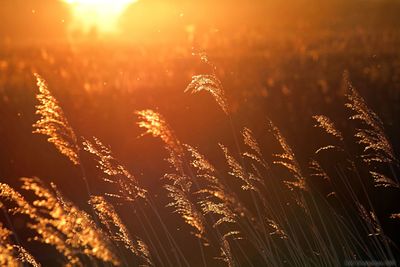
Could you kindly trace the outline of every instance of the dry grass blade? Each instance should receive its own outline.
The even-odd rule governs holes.
[[[206,91],[210,93],[218,104],[225,114],[229,114],[228,104],[221,81],[217,78],[215,74],[204,74],[192,76],[192,80],[185,90],[185,92],[197,93],[202,91]]]
[[[101,221],[102,224],[105,225],[110,235],[115,241],[120,242],[129,250],[137,256],[144,262],[145,266],[153,266],[152,260],[146,245],[143,241],[138,238],[132,238],[128,230],[115,210],[113,206],[102,197],[100,196],[91,196],[90,203],[93,207]]]
[[[84,150],[88,152],[94,156],[98,164],[97,167],[107,176],[102,179],[105,181],[117,185],[119,193],[118,195],[110,194],[111,195],[127,201],[133,201],[138,198],[146,199],[147,191],[140,186],[136,178],[121,164],[115,159],[110,149],[101,143],[101,141],[95,137],[93,137],[93,142],[86,140],[83,141]]]
[[[72,128],[66,118],[63,111],[58,102],[52,95],[47,86],[46,82],[39,74],[35,73],[35,76],[37,80],[37,85],[39,89],[39,93],[36,97],[40,103],[36,106],[36,112],[41,117],[37,122],[33,124],[34,130],[33,132],[48,136],[47,140],[55,145],[59,152],[68,157],[75,165],[79,165],[79,148],[76,136]]]

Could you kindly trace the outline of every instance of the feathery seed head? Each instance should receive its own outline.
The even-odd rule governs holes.
[[[326,133],[330,134],[335,137],[339,139],[341,141],[343,141],[343,137],[341,132],[337,129],[335,125],[331,120],[329,117],[322,115],[316,115],[312,117],[317,121],[317,124],[314,126],[321,128],[326,131]]]
[[[56,99],[54,98],[49,90],[46,82],[39,74],[35,73],[34,75],[37,80],[37,85],[39,89],[39,93],[36,97],[39,103],[36,107],[36,112],[41,118],[33,124],[34,132],[48,136],[47,140],[55,146],[59,152],[69,158],[73,164],[78,165],[79,163],[79,148],[76,136],[72,128],[67,120],[61,107]]]
[[[196,75],[192,76],[192,79],[190,83],[187,87],[184,92],[199,93],[197,92],[205,91],[211,94],[214,98],[217,103],[227,116],[229,112],[228,104],[221,81],[217,77],[215,74],[202,74],[200,75]]]

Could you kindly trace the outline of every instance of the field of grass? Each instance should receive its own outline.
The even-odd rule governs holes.
[[[400,120],[400,30],[388,27],[377,30],[366,27],[346,28],[309,31],[300,29],[272,37],[260,30],[239,30],[233,34],[216,35],[212,32],[191,44],[174,43],[137,45],[101,40],[68,44],[0,43],[0,207],[0,266],[327,266],[396,266],[400,261]]]

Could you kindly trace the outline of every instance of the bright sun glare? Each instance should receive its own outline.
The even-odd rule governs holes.
[[[86,31],[94,27],[100,32],[105,33],[112,33],[118,30],[117,24],[120,16],[129,4],[136,2],[138,0],[63,0],[71,6],[74,18],[72,27],[82,29]]]

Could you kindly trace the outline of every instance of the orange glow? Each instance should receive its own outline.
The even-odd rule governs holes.
[[[83,29],[87,31],[93,28],[97,30],[102,33],[115,33],[118,29],[118,21],[120,16],[129,5],[137,1],[138,0],[115,0],[111,1],[107,0],[63,0],[71,6],[72,11],[74,19],[71,26],[72,29]]]
[[[0,0],[0,266],[82,266],[151,267],[214,266],[229,267],[252,266],[396,266],[400,258],[400,82],[400,0],[241,0]]]

